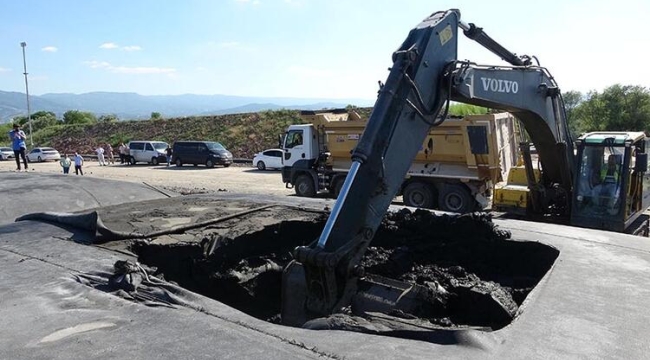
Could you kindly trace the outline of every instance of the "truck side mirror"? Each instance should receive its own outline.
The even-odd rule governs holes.
[[[278,148],[283,148],[282,134],[278,134]]]
[[[636,156],[636,160],[634,170],[637,172],[647,172],[648,170],[648,154],[646,153],[637,153]]]

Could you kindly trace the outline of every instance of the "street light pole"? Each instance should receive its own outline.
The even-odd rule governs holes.
[[[27,112],[27,119],[29,126],[29,131],[30,143],[33,148],[32,126],[30,110],[29,92],[28,87],[28,80],[27,75],[28,75],[26,67],[26,59],[25,52],[26,42],[21,42],[22,51],[23,57],[24,68],[25,86],[26,90]]]

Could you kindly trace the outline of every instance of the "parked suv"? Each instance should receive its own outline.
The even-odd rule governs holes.
[[[209,169],[217,165],[222,165],[226,167],[230,166],[233,161],[233,156],[223,145],[218,142],[202,141],[179,141],[174,143],[173,148],[172,161],[179,167],[185,164],[192,164],[196,166],[199,164],[205,164]]]
[[[129,162],[133,165],[139,162],[144,162],[156,165],[166,162],[166,153],[165,151],[168,146],[167,142],[155,141],[132,141],[128,143],[130,157]]]

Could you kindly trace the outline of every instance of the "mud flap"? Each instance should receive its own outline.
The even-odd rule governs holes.
[[[305,304],[307,296],[307,287],[304,266],[294,260],[289,263],[285,268],[282,275],[281,311],[281,320],[284,325],[300,327],[308,320],[306,312]]]

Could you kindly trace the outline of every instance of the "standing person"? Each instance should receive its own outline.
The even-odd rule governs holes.
[[[71,161],[67,154],[64,154],[62,158],[60,160],[60,164],[63,169],[63,173],[66,174],[70,173],[69,172],[69,169],[71,165]]]
[[[120,163],[123,164],[124,164],[125,160],[124,152],[125,144],[122,142],[119,147],[118,150],[119,155],[120,159]]]
[[[98,157],[98,161],[100,166],[106,165],[105,159],[104,156],[104,149],[102,146],[98,146],[95,151],[96,151]]]
[[[75,171],[76,175],[77,175],[81,174],[83,177],[83,172],[82,168],[84,161],[83,157],[76,152],[75,153],[74,161],[75,165]]]
[[[166,149],[166,155],[167,167],[169,167],[171,162],[173,150],[172,149],[169,144]]]
[[[20,158],[24,159],[23,160],[25,171],[29,170],[26,157],[26,142],[25,144],[26,137],[25,133],[20,129],[20,125],[14,122],[13,126],[13,130],[9,132],[9,136],[12,142],[12,149],[13,149],[17,166],[17,171],[21,171]]]
[[[126,164],[130,164],[130,150],[128,146],[123,144],[122,153],[124,157],[124,161]]]
[[[111,145],[112,144],[107,143],[106,146],[106,151],[107,163],[114,164],[114,160],[113,149]]]

